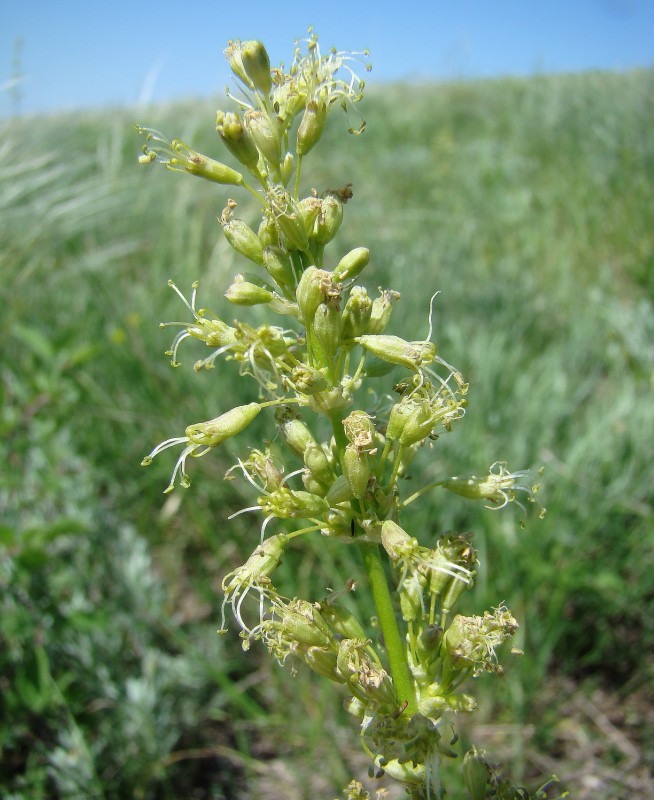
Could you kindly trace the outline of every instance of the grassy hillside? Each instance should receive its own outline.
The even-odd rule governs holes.
[[[335,797],[352,770],[346,746],[354,734],[307,675],[292,680],[251,653],[245,661],[237,637],[218,638],[220,581],[259,536],[243,516],[227,524],[227,515],[249,503],[235,485],[220,482],[233,457],[228,450],[193,464],[193,487],[163,498],[172,463],[164,458],[145,471],[138,464],[153,444],[250,396],[237,380],[191,369],[202,350],[182,350],[182,367],[173,371],[163,354],[173,335],[158,322],[183,318],[179,301],[165,284],[170,277],[185,291],[200,278],[200,302],[228,319],[233,315],[221,293],[240,266],[215,223],[228,195],[222,187],[138,167],[134,122],[148,124],[222,158],[213,127],[214,100],[176,106],[5,121],[0,139],[0,331],[4,345],[0,362],[0,791],[4,797],[205,798],[277,797],[265,784],[298,787],[293,797]],[[483,563],[472,602],[477,609],[506,602],[520,621],[524,657],[509,671],[500,694],[485,699],[481,735],[527,783],[555,771],[579,798],[645,797],[652,765],[654,621],[652,436],[654,245],[654,72],[376,88],[365,102],[366,133],[349,138],[336,118],[305,181],[319,190],[352,182],[354,193],[335,251],[364,244],[372,251],[371,280],[402,292],[392,325],[398,335],[427,335],[428,295],[439,289],[433,333],[441,355],[461,369],[471,384],[466,425],[439,443],[437,464],[424,452],[425,474],[483,472],[498,455],[515,468],[544,465],[543,497],[548,516],[520,530],[515,515],[489,512],[442,498],[417,510],[411,522],[420,537],[442,529],[473,530]],[[286,568],[291,578],[311,587],[330,551],[317,541],[315,556]],[[294,704],[294,727],[275,715],[283,704]],[[355,563],[338,566],[346,580]]]

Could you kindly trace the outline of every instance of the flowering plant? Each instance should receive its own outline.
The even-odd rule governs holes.
[[[261,221],[256,231],[237,215],[237,203],[229,198],[219,220],[228,243],[248,262],[248,271],[237,275],[224,295],[234,306],[264,306],[283,323],[255,326],[243,321],[226,322],[196,304],[197,282],[189,299],[171,282],[190,316],[180,326],[168,354],[177,366],[180,344],[188,338],[205,342],[211,353],[195,363],[196,370],[214,368],[220,358],[238,363],[240,375],[255,381],[256,399],[186,428],[185,433],[160,443],[143,461],[144,466],[168,447],[183,446],[166,492],[190,485],[187,461],[204,455],[246,429],[262,412],[268,413],[284,452],[267,445],[250,451],[229,471],[242,476],[256,493],[256,503],[243,511],[261,513],[260,541],[246,562],[224,577],[223,628],[228,607],[240,627],[244,649],[260,640],[280,664],[297,660],[343,689],[346,710],[359,721],[362,746],[370,758],[372,776],[390,775],[404,785],[412,799],[443,797],[440,761],[455,757],[449,723],[456,714],[473,712],[477,701],[463,689],[465,680],[485,672],[502,673],[496,651],[516,631],[518,623],[503,605],[475,617],[454,613],[457,599],[474,584],[477,554],[469,534],[448,534],[426,544],[403,528],[404,509],[432,490],[443,489],[498,509],[522,499],[536,503],[537,479],[530,471],[513,472],[497,461],[485,476],[444,477],[404,496],[403,483],[417,454],[465,417],[467,385],[461,373],[440,356],[432,339],[431,303],[427,338],[411,342],[388,332],[398,292],[383,288],[375,298],[359,280],[371,257],[366,246],[333,255],[327,248],[339,231],[352,187],[300,194],[303,160],[319,142],[332,108],[355,109],[365,86],[355,71],[365,53],[322,52],[312,32],[297,48],[290,69],[272,68],[260,41],[230,42],[225,54],[238,83],[237,111],[217,112],[216,133],[240,165],[237,170],[146,127],[142,160],[246,191],[261,205]],[[308,536],[326,536],[359,549],[365,577],[319,599],[287,598],[275,589],[274,573],[288,547]],[[473,749],[463,759],[464,782],[471,798],[530,796],[494,772],[480,751]],[[353,599],[355,590],[371,592],[376,611],[375,623],[358,617],[342,601],[344,593]],[[368,796],[355,780],[345,792],[351,798]],[[364,389],[373,387],[378,401],[366,409]]]

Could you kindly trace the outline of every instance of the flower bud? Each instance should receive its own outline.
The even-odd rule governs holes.
[[[293,173],[295,166],[295,160],[292,154],[289,151],[285,156],[282,162],[281,169],[281,177],[282,183],[285,187],[287,185]]]
[[[237,113],[217,111],[216,120],[216,129],[223,142],[233,155],[245,166],[252,171],[256,171],[259,159],[259,152],[255,143],[250,134],[243,125]]]
[[[243,220],[235,218],[229,219],[224,219],[224,214],[221,223],[224,235],[228,242],[235,250],[248,259],[259,266],[264,266],[263,248],[257,235]]]
[[[179,165],[183,167],[186,172],[220,184],[243,185],[243,175],[235,170],[222,163],[207,157],[188,148],[182,143],[175,140],[172,144],[175,149],[180,145],[186,149],[186,157],[179,160]],[[170,164],[174,167],[179,166],[174,163],[175,159],[171,159]]]
[[[264,46],[260,41],[252,40],[241,43],[240,48],[241,65],[245,73],[254,87],[260,92],[265,95],[269,93],[272,87],[272,81],[269,56]]]
[[[326,390],[331,384],[325,376],[322,371],[303,365],[302,366],[294,368],[289,379],[297,392],[310,395]]]
[[[289,288],[294,286],[295,278],[289,253],[278,247],[272,246],[267,246],[263,251],[263,263],[269,274],[281,288],[285,287]]]
[[[288,250],[295,250],[306,251],[309,246],[309,238],[301,214],[287,191],[278,188],[270,193],[269,199],[274,211],[274,221],[283,238],[283,242]]]
[[[313,330],[315,335],[323,350],[328,357],[333,357],[338,349],[340,338],[341,316],[337,301],[336,302],[321,303],[316,310],[313,320]]]
[[[322,209],[322,200],[314,196],[310,196],[300,200],[297,204],[297,209],[302,218],[306,231],[310,234],[314,227],[316,220]]]
[[[414,574],[405,579],[401,584],[398,589],[400,597],[400,610],[404,621],[408,622],[417,620],[423,617],[425,613],[424,592],[427,581],[423,575]]]
[[[320,138],[325,127],[328,112],[328,108],[326,104],[312,100],[307,104],[297,132],[297,142],[296,151],[299,156],[304,156],[313,148]]]
[[[311,472],[304,470],[302,473],[302,482],[304,487],[307,492],[324,497],[325,495],[325,485],[314,476]]]
[[[222,52],[229,64],[231,70],[245,85],[252,89],[254,85],[252,81],[246,73],[242,60],[242,42],[239,40],[236,41],[230,40],[227,48]]]
[[[348,502],[353,499],[354,496],[349,482],[346,476],[344,474],[337,477],[330,487],[325,497],[330,506],[337,506],[339,503]]]
[[[281,159],[281,139],[278,126],[268,115],[261,111],[251,110],[244,113],[243,124],[251,136],[259,151],[271,165],[278,166]]]
[[[370,334],[382,334],[386,329],[390,320],[392,309],[392,304],[400,299],[399,293],[392,290],[384,290],[379,297],[373,301],[372,310],[367,332]]]
[[[277,625],[282,631],[285,638],[304,646],[328,648],[333,640],[332,632],[314,605],[307,601],[295,598],[281,613],[281,620]]]
[[[271,514],[281,519],[302,518],[311,518],[327,513],[329,509],[329,504],[322,496],[309,492],[299,490],[293,491],[281,486],[279,489],[259,499],[259,503],[266,514]]]
[[[246,563],[225,577],[222,584],[222,589],[228,596],[235,590],[240,590],[243,586],[269,577],[279,564],[288,541],[288,536],[284,534],[277,534],[267,539],[260,544],[247,559]]]
[[[269,213],[264,213],[264,215],[258,229],[257,234],[263,248],[272,247],[277,247],[279,244],[279,230],[276,224],[273,216]]]
[[[379,335],[365,335],[357,338],[357,342],[367,351],[391,364],[403,366],[416,372],[423,363],[431,363],[435,356],[436,349],[432,342],[409,342],[394,335],[377,334]]]
[[[344,677],[340,676],[336,669],[336,653],[330,650],[320,647],[310,646],[304,655],[305,662],[318,674],[336,682],[345,683]]]
[[[331,595],[327,599],[319,603],[319,607],[323,618],[335,632],[344,638],[349,639],[367,640],[366,633],[357,618],[347,609],[333,600]]]
[[[387,519],[382,523],[381,530],[381,542],[383,547],[393,562],[397,562],[411,554],[418,545],[417,539],[411,536],[393,520]]]
[[[403,400],[393,405],[390,412],[386,433],[386,437],[388,441],[394,441],[400,438],[405,427],[411,419],[411,415],[415,412],[414,403],[410,400]]]
[[[214,419],[204,422],[191,425],[186,428],[185,433],[190,443],[208,447],[216,447],[229,438],[239,433],[253,421],[260,412],[262,407],[259,403],[254,402],[249,404],[236,407]]]
[[[322,483],[329,485],[333,479],[333,472],[327,456],[323,448],[314,441],[307,444],[304,453],[304,461],[305,465],[312,475]]]
[[[324,302],[332,286],[332,273],[310,266],[303,273],[297,286],[296,297],[302,320],[308,326],[313,320],[318,306]]]
[[[233,304],[241,306],[252,306],[271,302],[275,296],[271,291],[245,280],[244,276],[239,273],[225,293],[225,297]]]
[[[306,449],[310,444],[317,445],[316,441],[305,423],[300,418],[293,418],[282,421],[279,425],[279,429],[286,443],[299,455],[303,457]]]
[[[463,781],[471,800],[484,800],[487,796],[487,789],[489,781],[489,767],[483,756],[483,751],[479,751],[474,747],[465,754],[463,759],[462,770]]]
[[[372,310],[372,302],[365,288],[359,286],[355,286],[350,290],[350,294],[343,310],[341,332],[342,339],[346,341],[366,333]]]
[[[360,452],[356,446],[352,444],[348,444],[345,449],[342,459],[343,474],[345,475],[355,498],[361,499],[365,496],[371,472],[368,455],[364,452]]]
[[[316,221],[314,228],[314,237],[317,242],[324,245],[328,243],[333,239],[341,225],[343,218],[343,203],[337,195],[330,193],[323,199],[321,212]]]
[[[347,253],[339,262],[334,271],[335,280],[344,281],[357,277],[369,263],[369,259],[370,253],[368,248],[362,247],[357,247]]]
[[[429,401],[425,400],[421,401],[414,401],[403,397],[399,405],[406,407],[403,416],[404,425],[401,432],[397,438],[402,446],[407,447],[423,440],[430,434],[435,424],[436,417],[432,411]]]

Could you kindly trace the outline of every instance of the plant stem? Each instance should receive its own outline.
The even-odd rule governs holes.
[[[406,657],[405,645],[400,635],[389,589],[378,545],[361,542],[359,546],[363,556],[382,634],[388,656],[390,669],[400,705],[406,703],[406,713],[410,716],[418,712],[415,688]]]

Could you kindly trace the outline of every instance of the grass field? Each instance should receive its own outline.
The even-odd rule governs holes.
[[[227,319],[232,314],[222,294],[239,265],[215,223],[228,195],[224,188],[137,167],[139,141],[132,124],[148,124],[222,158],[213,127],[215,100],[185,105],[0,121],[0,329],[3,345],[0,369],[0,794],[10,800],[50,798],[335,798],[352,775],[367,769],[350,754],[357,733],[332,696],[305,673],[292,679],[256,651],[243,655],[237,636],[218,637],[221,579],[255,544],[259,529],[227,515],[249,503],[235,483],[221,483],[236,447],[194,463],[192,488],[163,497],[173,463],[163,458],[145,471],[138,464],[155,443],[248,397],[233,373],[194,373],[192,346],[176,371],[163,354],[172,336],[158,322],[180,318],[180,303],[165,283],[170,277],[185,291],[200,278],[200,301]],[[365,101],[366,134],[349,138],[334,119],[306,184],[321,189],[352,182],[354,191],[336,250],[366,244],[373,254],[369,280],[401,292],[392,331],[413,338],[427,332],[428,296],[438,289],[433,330],[440,354],[461,369],[471,385],[465,425],[438,444],[439,463],[422,454],[425,474],[482,472],[499,456],[515,469],[544,465],[542,497],[548,515],[520,529],[516,513],[488,511],[441,496],[415,510],[412,529],[425,541],[437,530],[474,531],[482,566],[471,601],[478,610],[505,601],[519,620],[523,657],[513,662],[502,684],[480,678],[476,738],[530,787],[555,772],[576,799],[640,798],[654,794],[654,587],[653,482],[654,382],[654,71],[378,88]],[[310,597],[326,563],[346,581],[359,565],[334,561],[328,542],[318,540],[302,562],[284,564],[286,580]]]

